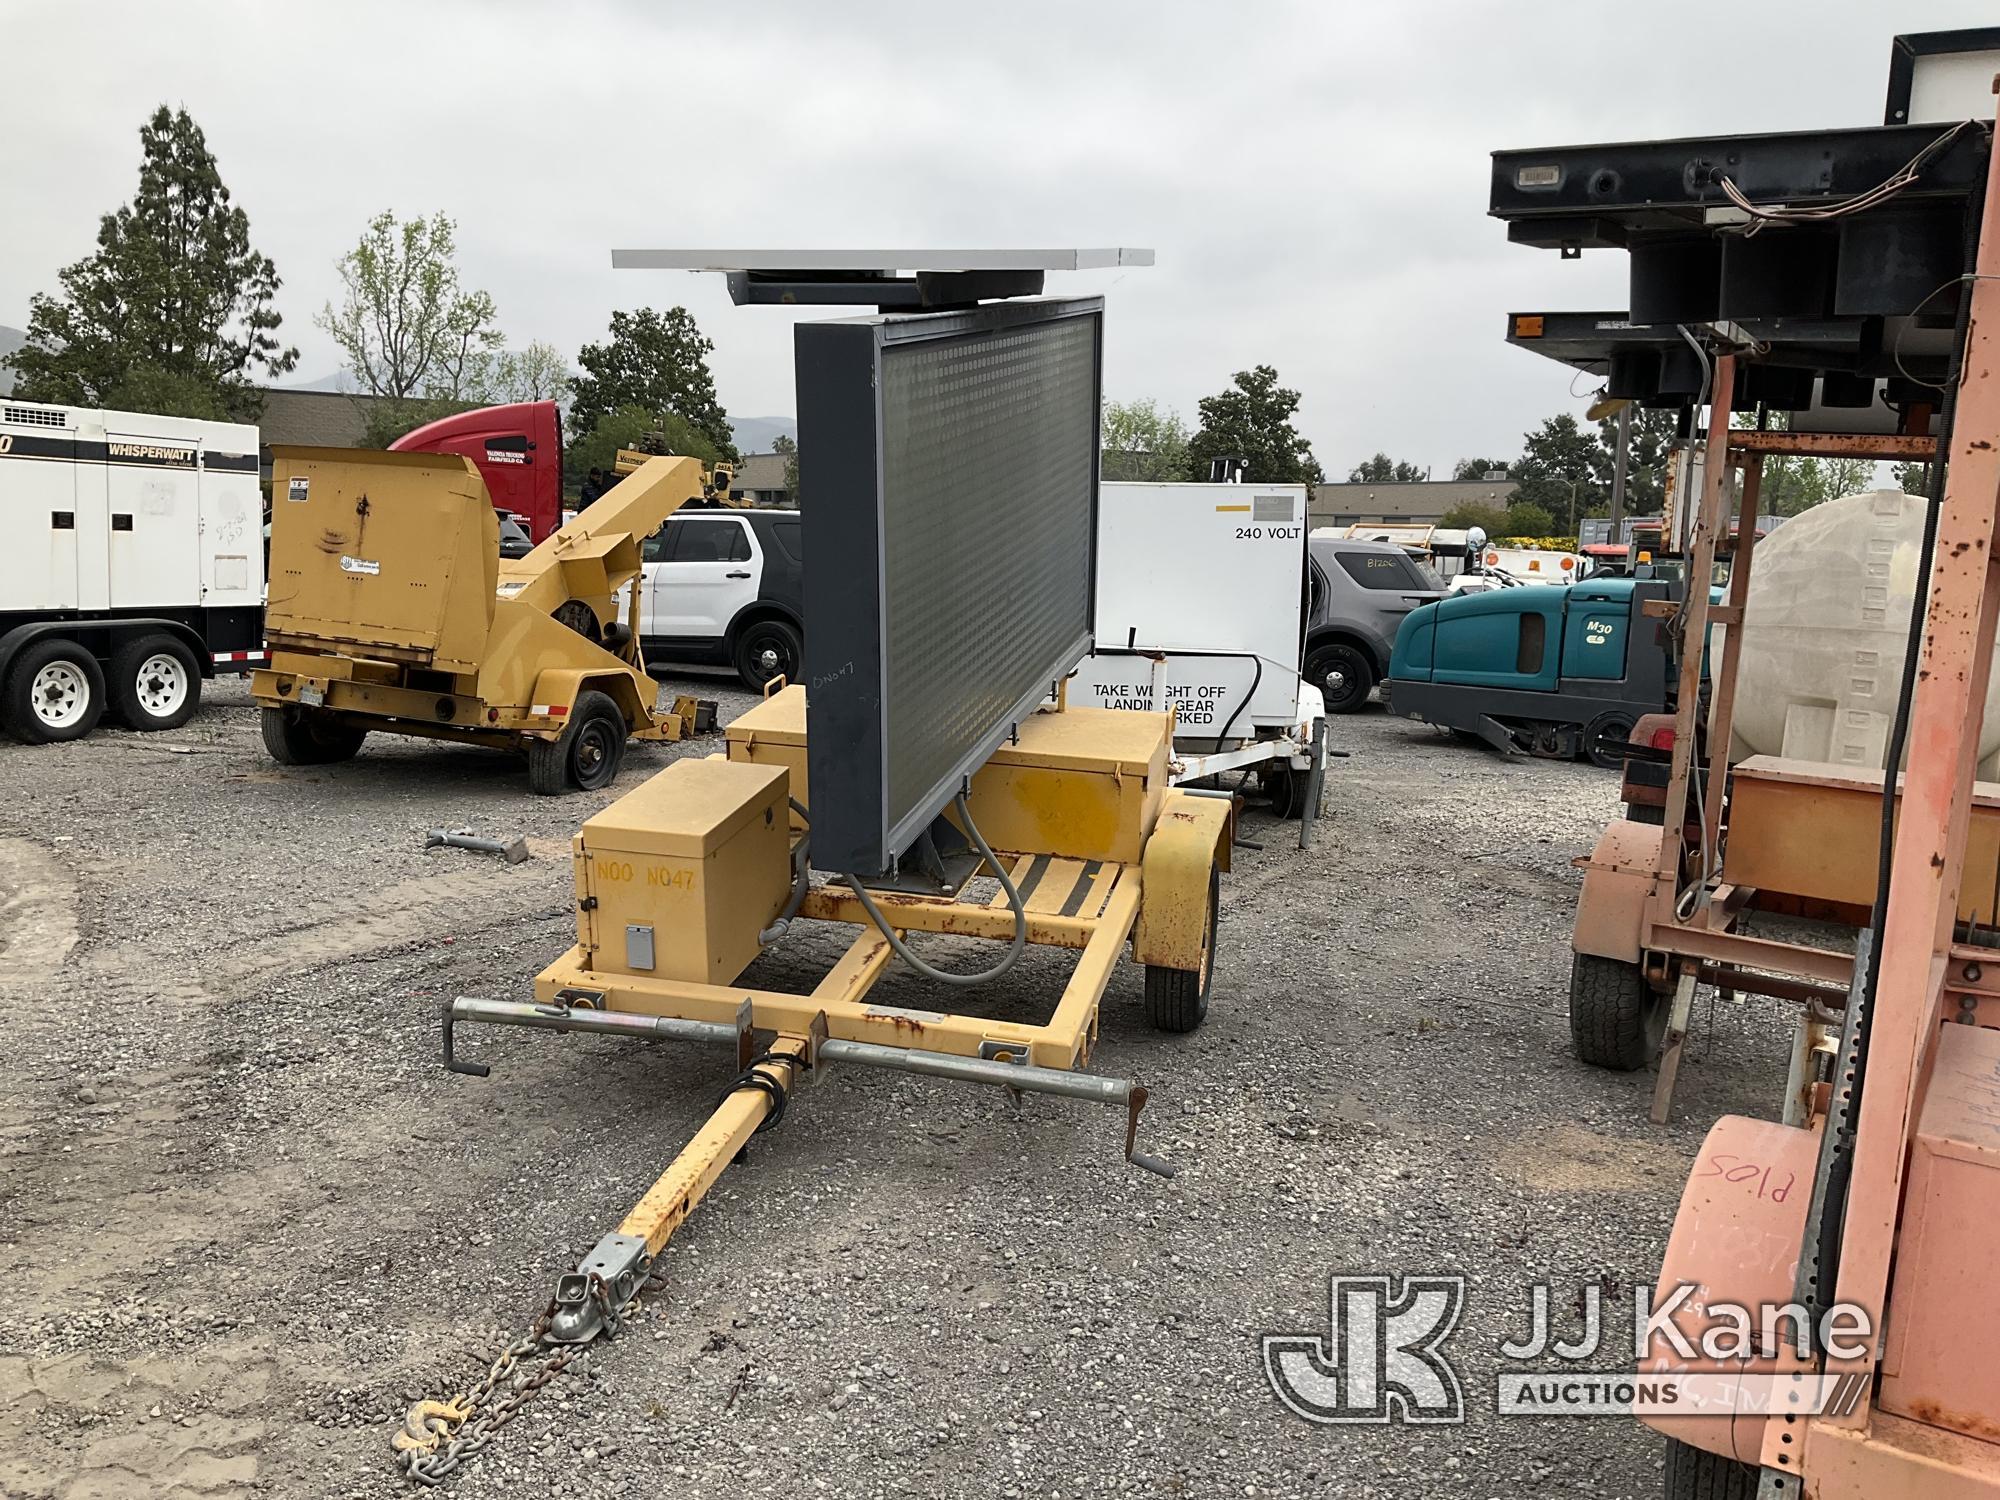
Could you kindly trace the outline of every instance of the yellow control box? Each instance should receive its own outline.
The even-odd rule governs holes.
[[[747,764],[717,757],[680,759],[585,822],[574,843],[579,942],[592,971],[717,984],[730,983],[759,953],[758,934],[781,913],[791,886],[787,769],[781,766]]]
[[[1171,724],[1167,714],[1070,707],[1062,712],[1035,712],[1022,720],[1017,741],[1002,744],[972,779],[969,803],[980,832],[997,851],[1136,864],[1160,810],[1160,801],[1169,784]],[[793,796],[808,806],[805,692],[794,684],[757,705],[727,726],[728,756],[732,762],[789,770]]]

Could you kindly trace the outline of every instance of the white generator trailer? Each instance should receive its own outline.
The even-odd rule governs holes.
[[[264,560],[257,428],[248,426],[0,399],[0,729],[28,743],[74,740],[90,732],[106,712],[135,730],[168,730],[185,723],[198,706],[202,680],[220,671],[245,671],[263,663]]]
[[[1233,770],[1254,769],[1278,813],[1310,823],[1318,814],[1324,754],[1324,697],[1300,673],[1306,591],[1307,492],[1302,485],[1110,482],[1100,485],[1096,569],[1095,647],[1067,684],[1070,701],[1084,706],[1156,711],[1171,707],[1176,713],[1171,779],[1179,785]]]

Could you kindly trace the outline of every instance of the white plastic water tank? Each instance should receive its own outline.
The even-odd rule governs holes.
[[[1762,753],[1857,768],[1882,768],[1896,705],[1922,534],[1924,499],[1895,490],[1876,490],[1827,502],[1786,521],[1756,544],[1745,622],[1733,727],[1732,760]],[[1982,778],[1992,775],[1990,760],[2000,748],[2000,660],[1997,655],[1987,694],[1988,708],[1979,744]]]

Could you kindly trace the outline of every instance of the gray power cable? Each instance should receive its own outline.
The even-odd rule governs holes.
[[[790,807],[807,827],[793,853],[794,883],[788,902],[771,926],[759,932],[758,939],[760,947],[768,947],[784,935],[803,904],[810,887],[810,816],[805,806],[796,798],[790,798]]]
[[[1009,900],[1015,919],[1015,933],[1009,951],[993,968],[970,974],[958,974],[937,969],[919,958],[906,947],[860,881],[850,873],[841,877],[853,890],[864,908],[900,958],[924,977],[949,985],[968,986],[989,982],[1007,973],[1018,960],[1026,945],[1027,923],[1025,904],[1006,870],[979,833],[967,807],[965,794],[961,791],[953,801],[969,839],[996,875]]]

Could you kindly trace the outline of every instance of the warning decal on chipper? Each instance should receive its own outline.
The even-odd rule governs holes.
[[[309,497],[309,477],[295,476],[288,479],[287,486],[287,502],[306,502]]]
[[[372,576],[379,575],[380,565],[378,561],[361,559],[343,554],[340,558],[340,567],[345,573]]]

